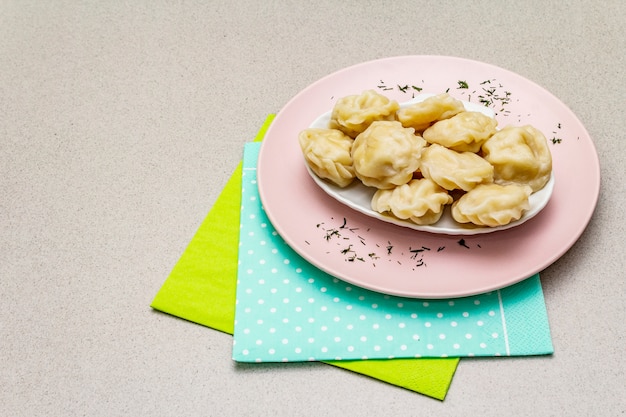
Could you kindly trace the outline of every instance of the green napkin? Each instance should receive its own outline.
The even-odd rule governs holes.
[[[242,164],[240,163],[234,172],[217,200],[172,271],[151,303],[151,308],[233,335],[234,327],[237,269],[238,260],[237,256],[240,207],[240,200]],[[445,398],[458,363],[459,358],[444,358],[440,359],[406,359],[351,361],[330,361],[325,363],[361,374],[441,400]],[[254,141],[261,141],[275,116],[269,114]]]

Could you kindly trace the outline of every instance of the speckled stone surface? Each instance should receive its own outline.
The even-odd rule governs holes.
[[[622,415],[626,413],[624,345],[626,270],[624,262],[626,159],[623,149],[626,51],[626,4],[622,0],[555,2],[533,0],[521,3],[478,1],[322,1],[98,2],[0,1],[0,298],[0,416],[84,415],[88,416],[253,415],[284,416],[404,415],[469,416]],[[353,64],[381,57],[416,54],[452,55],[488,62],[518,73],[551,91],[575,112],[595,142],[601,165],[602,185],[597,209],[581,239],[558,261],[541,273],[556,354],[549,357],[462,360],[444,402],[322,364],[237,365],[231,359],[231,336],[150,310],[150,303],[241,158],[243,143],[251,141],[268,113],[274,113],[303,88],[331,72]]]

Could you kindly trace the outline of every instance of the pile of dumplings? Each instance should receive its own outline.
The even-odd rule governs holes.
[[[552,168],[552,158],[545,135],[532,126],[507,126],[498,130],[496,120],[480,112],[466,111],[462,102],[445,93],[432,96],[422,101],[401,108],[399,103],[373,90],[368,90],[359,95],[346,96],[338,100],[332,110],[328,128],[308,128],[301,131],[298,138],[306,163],[317,176],[343,188],[357,180],[366,186],[377,189],[370,202],[373,210],[421,225],[435,224],[441,217],[446,206],[451,205],[451,217],[458,223],[489,227],[501,226],[517,220],[530,208],[529,196],[543,188],[550,179]]]

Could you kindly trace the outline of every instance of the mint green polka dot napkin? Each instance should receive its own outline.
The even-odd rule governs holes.
[[[421,300],[387,295],[360,288],[330,276],[308,263],[289,247],[273,228],[262,208],[256,184],[256,164],[259,148],[258,142],[245,145],[242,179],[238,280],[236,296],[233,359],[242,362],[259,362],[372,359],[542,355],[553,352],[544,299],[538,274],[514,286],[476,296],[445,300]]]

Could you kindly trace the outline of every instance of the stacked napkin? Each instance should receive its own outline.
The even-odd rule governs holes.
[[[546,311],[538,275],[509,288],[475,297],[451,300],[418,300],[389,296],[350,286],[314,268],[292,251],[275,232],[263,214],[255,184],[258,143],[246,144],[243,163],[238,166],[209,213],[151,304],[154,309],[234,335],[233,356],[234,360],[255,362],[317,360],[442,400],[446,396],[460,356],[528,355],[553,353]],[[279,266],[259,261],[269,259],[272,253],[290,261]],[[254,142],[260,141],[274,118],[269,115]],[[247,239],[256,233],[256,239]]]

